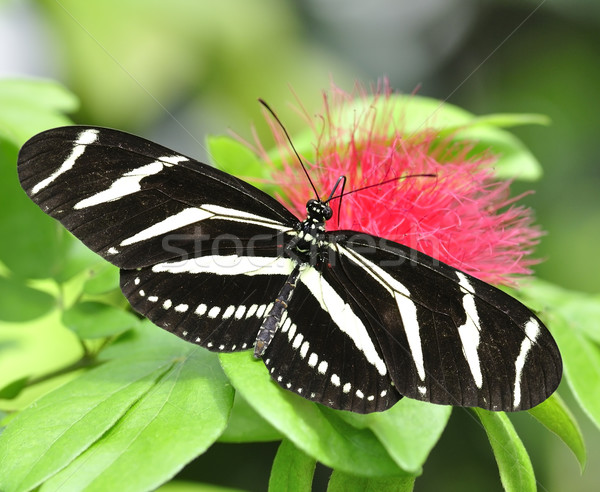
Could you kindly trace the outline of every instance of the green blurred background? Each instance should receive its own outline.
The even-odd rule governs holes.
[[[253,125],[262,137],[268,134],[256,98],[263,97],[275,108],[292,134],[306,125],[290,106],[296,94],[311,114],[319,110],[322,92],[332,81],[349,91],[356,80],[368,85],[387,75],[394,89],[443,99],[478,114],[498,112],[539,112],[552,118],[551,127],[524,127],[514,130],[540,160],[546,173],[539,183],[515,183],[515,193],[536,189],[523,200],[535,209],[539,223],[547,232],[537,252],[545,261],[535,268],[539,277],[571,289],[599,293],[600,263],[596,258],[600,239],[600,178],[598,135],[600,127],[600,1],[591,0],[504,1],[498,0],[430,0],[419,2],[404,0],[244,0],[196,1],[105,0],[97,3],[72,0],[9,1],[0,1],[0,77],[29,75],[60,80],[81,99],[81,110],[72,117],[79,123],[104,125],[134,132],[195,157],[205,159],[204,136],[231,131],[251,139]],[[484,433],[466,411],[457,409],[438,447],[434,451],[415,490],[501,490],[497,470]],[[587,491],[600,489],[598,431],[582,416],[580,421],[589,447],[588,469],[581,479],[576,461],[565,447],[524,414],[513,419],[529,448],[541,491]],[[183,471],[181,476],[253,490],[264,490],[276,444],[251,445],[218,445]],[[317,476],[324,480],[326,469]]]

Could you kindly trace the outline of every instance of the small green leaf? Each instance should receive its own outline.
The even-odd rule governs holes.
[[[100,338],[115,335],[123,332],[135,326],[139,323],[139,319],[132,313],[109,305],[98,302],[87,301],[75,304],[74,306],[64,311],[62,318],[63,322],[69,329],[73,331],[82,339],[87,339]]]
[[[585,467],[587,457],[585,445],[581,431],[574,417],[564,402],[556,392],[543,403],[527,411],[547,428],[554,433],[571,449],[578,461],[582,472]]]
[[[6,385],[2,388],[0,388],[0,399],[13,399],[18,396],[25,387],[30,379],[31,378],[27,376],[18,379]]]
[[[275,441],[283,439],[281,433],[275,429],[251,407],[241,395],[238,391],[235,396],[234,404],[231,413],[226,430],[219,439],[220,442],[240,443],[245,442],[256,442]]]
[[[4,321],[17,322],[29,321],[40,317],[46,314],[56,306],[56,302],[53,296],[28,286],[21,280],[17,278],[6,278],[0,276],[0,320]]]
[[[156,333],[140,336],[154,342],[145,352],[131,351],[130,356],[109,361],[41,398],[36,404],[21,412],[9,424],[0,438],[0,489],[7,492],[30,490],[44,483],[44,490],[113,490],[117,483],[120,490],[151,490],[169,479],[186,463],[208,448],[224,430],[233,400],[233,392],[212,354],[186,343],[155,327]]]
[[[334,470],[331,475],[327,490],[329,492],[411,492],[414,487],[415,477],[381,478],[372,478],[360,477],[336,470]]]
[[[330,467],[364,476],[395,476],[403,473],[379,441],[369,429],[358,429],[344,420],[339,412],[306,400],[293,393],[281,389],[270,377],[264,363],[255,360],[249,351],[229,354],[218,354],[221,364],[234,387],[260,415],[304,452]]]
[[[269,492],[302,492],[311,490],[314,472],[316,464],[316,460],[297,448],[291,441],[284,439],[278,449],[273,465],[269,481]]]
[[[525,492],[530,491],[535,492],[537,488],[533,468],[527,452],[508,417],[503,412],[492,412],[477,408],[472,409],[479,418],[486,432],[494,453],[505,492]]]
[[[423,466],[430,452],[436,444],[445,428],[451,413],[452,407],[433,404],[405,398],[392,408],[384,412],[361,415],[352,414],[344,412],[342,415],[350,422],[357,426],[370,428],[400,467],[407,472],[414,474],[420,474]]]

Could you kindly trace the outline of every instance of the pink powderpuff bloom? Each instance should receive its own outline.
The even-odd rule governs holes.
[[[514,274],[531,274],[529,267],[538,261],[529,257],[542,234],[540,229],[534,226],[531,209],[514,204],[520,197],[509,197],[510,181],[495,179],[493,168],[495,157],[490,154],[470,156],[470,143],[458,144],[426,127],[411,135],[406,135],[398,118],[400,101],[394,97],[385,83],[371,96],[360,89],[353,95],[332,86],[331,97],[324,93],[322,114],[312,121],[305,110],[304,115],[314,131],[316,163],[308,165],[308,172],[322,199],[327,199],[337,179],[343,174],[348,179],[340,206],[338,197],[330,202],[335,215],[327,224],[328,230],[347,229],[368,233],[409,246],[487,282],[498,284],[515,284]],[[260,156],[273,167],[273,180],[284,192],[283,200],[297,217],[305,217],[307,200],[316,196],[279,126],[269,118],[269,122],[279,148],[283,166],[275,166],[258,142]],[[412,176],[432,173],[434,177]],[[355,105],[357,96],[364,104]]]

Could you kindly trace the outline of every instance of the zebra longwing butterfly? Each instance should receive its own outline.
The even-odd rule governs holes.
[[[306,218],[301,221],[275,199],[240,179],[139,137],[110,129],[72,126],[48,130],[33,137],[21,149],[18,161],[19,180],[31,199],[97,253],[121,269],[121,289],[134,309],[161,327],[186,340],[217,352],[251,350],[264,361],[273,380],[284,388],[329,407],[363,413],[386,410],[404,396],[435,403],[513,411],[531,408],[549,397],[561,381],[562,361],[554,340],[540,320],[522,304],[496,288],[406,246],[350,230],[325,231],[325,223],[333,214],[327,201],[309,199]]]

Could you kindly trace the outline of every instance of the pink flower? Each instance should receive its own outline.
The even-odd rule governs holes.
[[[347,181],[338,217],[339,198],[331,201],[335,216],[327,223],[328,230],[347,229],[373,234],[411,247],[488,282],[512,284],[514,274],[528,274],[536,260],[529,258],[542,233],[533,223],[531,210],[515,204],[519,197],[509,198],[510,181],[501,181],[493,177],[494,155],[469,156],[471,145],[452,142],[435,131],[425,128],[412,135],[406,135],[398,118],[398,102],[385,84],[371,96],[360,90],[357,98],[333,86],[331,98],[325,93],[323,111],[314,121],[303,112],[314,132],[316,163],[308,165],[308,172],[322,200],[327,198],[339,176],[346,175]],[[283,161],[283,168],[274,167],[273,179],[283,190],[283,199],[298,217],[306,217],[306,200],[316,197],[279,126],[270,121]],[[410,177],[421,174],[434,174],[436,177]],[[267,162],[271,162],[264,150],[260,153]],[[382,184],[393,178],[400,179]]]

